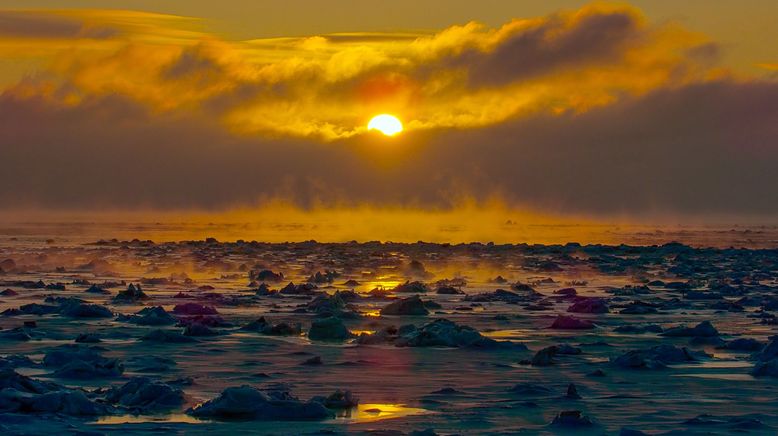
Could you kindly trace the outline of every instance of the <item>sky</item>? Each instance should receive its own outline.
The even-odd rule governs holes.
[[[771,41],[778,40],[778,3],[770,1],[588,3],[575,1],[348,1],[312,2],[299,0],[250,2],[152,1],[95,1],[27,1],[0,1],[0,210],[233,210],[283,202],[302,207],[441,209],[484,204],[567,216],[672,217],[757,217],[773,223],[778,213],[778,50]],[[370,118],[388,112],[403,121],[405,131],[388,138],[365,128]]]

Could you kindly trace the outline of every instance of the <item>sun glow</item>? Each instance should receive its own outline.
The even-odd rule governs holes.
[[[377,130],[387,136],[393,136],[403,131],[403,126],[400,120],[395,116],[388,114],[380,114],[371,119],[367,126],[368,130]]]

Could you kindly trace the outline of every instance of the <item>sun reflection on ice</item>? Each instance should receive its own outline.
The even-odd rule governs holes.
[[[380,317],[380,309],[368,309],[370,310],[365,310],[361,312],[362,315],[366,317]]]
[[[359,404],[357,407],[340,412],[336,415],[338,420],[345,420],[352,423],[359,423],[370,422],[416,415],[428,414],[433,412],[428,410],[419,408],[407,407],[401,404],[366,403],[368,404]]]
[[[362,334],[363,333],[370,335],[374,334],[375,332],[375,330],[350,330],[351,333],[358,336]]]
[[[400,284],[404,283],[404,281],[396,277],[380,277],[374,280],[363,282],[363,288],[366,289],[362,292],[369,292],[373,290],[378,290],[384,292],[389,293]]]

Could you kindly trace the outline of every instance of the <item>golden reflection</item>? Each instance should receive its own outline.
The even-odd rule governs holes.
[[[383,292],[389,293],[396,287],[405,282],[399,278],[395,277],[380,277],[375,280],[371,281],[363,282],[364,287],[366,292],[376,289]]]
[[[370,335],[374,334],[375,332],[375,330],[350,330],[350,332],[358,336],[362,334],[363,333]]]
[[[507,329],[505,330],[481,331],[482,335],[490,338],[501,339],[508,339],[513,338],[526,337],[530,333],[524,330],[516,329]]]
[[[344,419],[355,423],[370,422],[388,419],[392,419],[397,418],[414,415],[427,414],[432,412],[425,409],[408,407],[402,404],[378,403],[368,403],[366,404],[360,404],[355,408],[342,411],[337,416],[338,419]]]
[[[114,425],[136,423],[147,423],[151,422],[156,423],[183,423],[196,424],[209,422],[207,420],[199,419],[183,413],[176,413],[178,414],[162,415],[127,415],[105,416],[99,417],[95,423],[97,424],[110,425]]]

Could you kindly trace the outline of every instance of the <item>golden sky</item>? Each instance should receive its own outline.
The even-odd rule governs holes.
[[[513,206],[568,212],[618,213],[774,214],[778,209],[773,167],[778,157],[776,62],[776,2],[643,2],[623,3],[466,1],[318,2],[291,0],[282,2],[114,1],[107,10],[103,1],[4,1],[0,16],[0,153],[10,170],[0,173],[0,203],[14,207],[124,206],[216,208],[252,205],[279,198],[295,203],[390,204],[418,207],[446,207],[464,200],[500,199]],[[405,132],[395,138],[380,138],[365,129],[369,118],[380,113],[392,113],[404,122]]]
[[[493,27],[503,24],[507,19],[541,16],[563,9],[577,9],[591,2],[583,0],[547,0],[542,2],[530,0],[480,0],[475,4],[469,0],[398,0],[390,1],[336,0],[321,2],[306,0],[287,0],[227,1],[215,2],[204,0],[114,0],[107,2],[100,0],[4,0],[3,7],[11,9],[93,9],[106,8],[144,11],[196,18],[207,26],[209,30],[228,39],[246,40],[260,38],[313,35],[344,32],[429,32],[472,21],[477,21]],[[642,10],[653,22],[675,22],[687,28],[704,33],[728,48],[726,56],[730,64],[746,69],[762,62],[775,61],[777,54],[774,45],[764,43],[778,39],[778,30],[774,24],[778,13],[778,3],[770,0],[713,1],[697,0],[674,1],[664,0],[637,0],[629,3]]]

